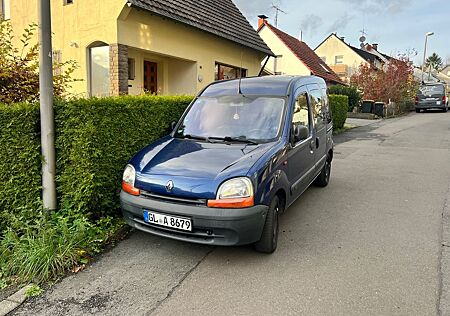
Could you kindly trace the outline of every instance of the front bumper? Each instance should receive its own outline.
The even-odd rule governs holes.
[[[204,244],[226,246],[250,244],[259,240],[261,236],[269,206],[263,205],[257,205],[249,208],[237,209],[230,209],[210,208],[206,206],[189,205],[164,201],[138,196],[133,196],[122,191],[120,195],[121,204],[124,217],[128,224],[136,229],[156,235],[189,242]],[[191,218],[193,228],[192,232],[186,232],[170,228],[153,225],[145,222],[143,216],[144,210],[148,210],[178,216]]]

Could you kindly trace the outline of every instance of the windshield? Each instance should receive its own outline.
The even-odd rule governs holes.
[[[285,100],[281,98],[269,97],[260,97],[236,95],[237,96],[226,96],[213,98],[203,97],[197,99],[188,112],[179,128],[175,133],[175,137],[199,137],[217,139],[232,139],[251,140],[261,142],[272,140],[278,137],[282,122],[285,104]]]
[[[442,85],[428,85],[424,86],[421,86],[419,89],[419,94],[428,95],[439,94],[443,94],[444,92],[444,86]]]

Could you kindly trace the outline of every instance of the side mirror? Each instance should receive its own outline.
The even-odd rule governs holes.
[[[309,136],[309,128],[303,125],[294,125],[293,130],[294,134],[294,138],[295,142],[301,141],[307,139]]]
[[[170,128],[172,132],[175,128],[177,124],[177,122],[173,121],[172,123],[171,121]]]

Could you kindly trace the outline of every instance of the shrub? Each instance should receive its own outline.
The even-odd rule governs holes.
[[[127,162],[136,152],[167,133],[171,122],[178,120],[192,99],[192,97],[167,97],[149,96],[135,97],[125,96],[116,98],[78,100],[60,103],[56,105],[57,155],[58,159],[57,170],[59,170],[57,181],[58,185],[58,194],[63,208],[84,213],[88,212],[96,218],[107,215],[116,214],[120,206],[118,196],[120,189],[122,173]]]
[[[344,127],[345,122],[347,118],[348,101],[348,97],[343,95],[330,95],[329,98],[332,115],[333,125],[334,130],[340,129]]]
[[[357,87],[353,86],[333,85],[328,88],[328,93],[331,94],[340,95],[344,95],[348,96],[348,100],[349,104],[348,108],[348,112],[352,112],[355,107],[358,107],[360,102],[362,98],[361,94],[358,90]]]
[[[24,31],[20,38],[21,47],[14,46],[14,33],[10,21],[3,21],[0,17],[0,102],[8,104],[19,102],[34,102],[38,100],[39,96],[39,47],[37,42],[33,42],[36,37],[35,34],[38,27],[36,24],[31,24]],[[75,61],[68,60],[64,62],[54,61],[53,65],[54,73],[53,79],[54,87],[54,95],[59,96],[63,96],[67,95],[67,89],[70,88],[72,83],[79,80],[72,78],[72,75],[78,66]]]
[[[0,216],[0,238],[6,227],[12,227],[16,229],[21,227],[21,223],[31,221],[34,217],[36,213],[28,211],[39,209],[40,203],[41,173],[41,160],[39,130],[39,109],[37,105],[27,104],[16,104],[12,106],[0,105]]]

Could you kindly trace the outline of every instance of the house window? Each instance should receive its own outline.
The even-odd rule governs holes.
[[[62,0],[64,1],[64,5],[74,4],[72,3],[74,3],[74,0]]]
[[[135,78],[135,59],[131,58],[128,58],[128,80],[134,80]]]
[[[61,65],[62,61],[62,54],[61,50],[54,50],[52,53],[53,72],[53,75],[56,76],[60,76],[62,73],[62,69]]]
[[[343,64],[343,57],[342,55],[338,55],[336,56],[335,57],[335,65],[342,64]]]
[[[98,97],[110,95],[110,55],[109,53],[110,47],[105,44],[97,44],[100,46],[91,47],[88,49],[89,55],[89,63],[90,67],[89,72],[89,84],[90,96]]]
[[[216,81],[220,80],[237,79],[235,78],[246,77],[247,75],[247,70],[242,68],[233,66],[225,65],[220,63],[216,63],[215,70],[215,79]]]
[[[10,0],[0,0],[0,19],[7,20],[8,20],[11,18],[10,5]]]

